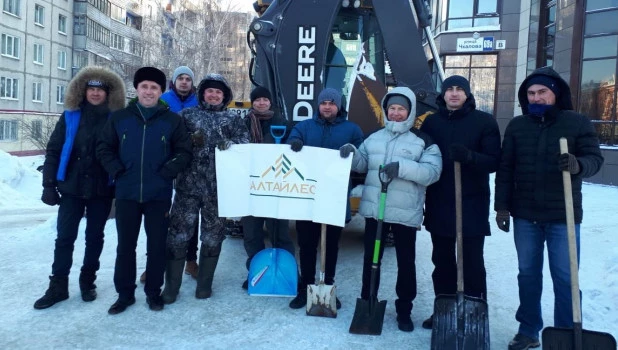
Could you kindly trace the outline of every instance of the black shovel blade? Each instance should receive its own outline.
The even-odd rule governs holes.
[[[574,340],[575,330],[568,328],[546,327],[542,333],[542,348],[545,350],[567,350],[576,349]],[[617,344],[615,339],[612,335],[608,333],[586,330],[582,330],[582,349],[589,350],[616,350]]]
[[[490,349],[490,343],[488,313],[488,307],[486,301],[478,298],[466,296],[458,292],[458,295],[441,295],[436,298],[434,306],[433,322],[431,344],[431,349],[440,350],[444,349],[461,350],[473,350]]]
[[[381,335],[383,326],[383,323],[387,301],[386,300],[378,301],[376,299],[370,300],[365,300],[358,297],[352,322],[350,327],[349,332],[353,334],[376,335]]]

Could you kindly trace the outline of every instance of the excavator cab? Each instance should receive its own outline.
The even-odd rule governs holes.
[[[290,121],[296,122],[311,118],[317,110],[316,97],[323,88],[330,87],[341,91],[349,119],[357,123],[367,135],[383,126],[381,100],[391,86],[406,86],[412,89],[417,97],[417,116],[434,109],[437,93],[423,45],[421,28],[426,22],[427,12],[423,1],[383,0],[259,0],[254,5],[260,15],[251,23],[248,34],[248,41],[253,54],[250,76],[253,84],[266,87],[272,92],[273,102]],[[421,7],[424,11],[417,12],[416,7]]]

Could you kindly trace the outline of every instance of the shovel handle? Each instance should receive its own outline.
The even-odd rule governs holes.
[[[571,175],[567,169],[562,171],[567,227],[567,231],[569,254],[571,281],[572,307],[573,311],[573,320],[574,324],[581,323],[581,312],[579,288],[578,266],[577,255],[577,247],[575,233],[574,213],[572,192]],[[568,153],[568,144],[566,138],[562,137],[559,141],[561,154]]]
[[[326,237],[327,225],[323,223],[321,224],[320,255],[320,283],[322,284],[324,283],[325,273],[326,247]]]
[[[460,162],[454,161],[455,200],[456,218],[456,228],[457,270],[457,292],[464,292],[463,271],[463,245],[462,212],[462,195],[461,172],[461,167]]]

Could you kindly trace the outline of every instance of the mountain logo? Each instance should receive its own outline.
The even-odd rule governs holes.
[[[250,175],[250,194],[253,196],[262,196],[314,200],[317,181],[306,177],[292,162],[284,153],[277,157],[273,163],[269,165],[258,175]]]
[[[275,178],[282,176],[282,179],[286,179],[289,175],[296,174],[301,180],[305,180],[305,177],[301,174],[299,170],[292,165],[290,160],[284,155],[286,154],[281,154],[275,161],[274,165],[270,165],[266,170],[262,172],[261,177],[263,178],[267,176],[270,172],[274,173]]]

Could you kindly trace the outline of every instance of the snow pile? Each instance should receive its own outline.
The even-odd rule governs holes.
[[[0,164],[3,164],[0,168],[0,208],[7,208],[30,207],[38,205],[41,191],[42,175],[36,169],[38,166],[43,164],[44,156],[37,156],[20,158],[9,154],[0,150]]]

